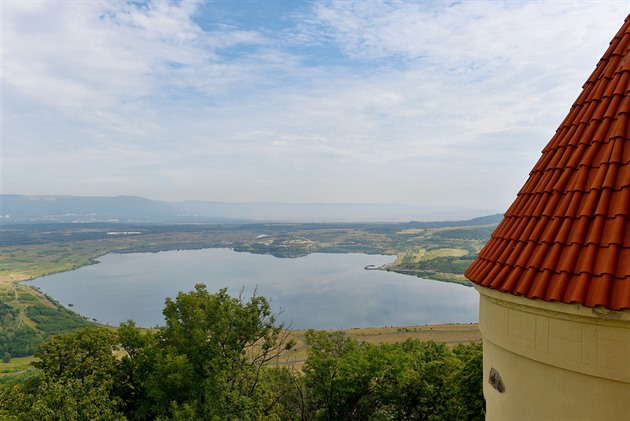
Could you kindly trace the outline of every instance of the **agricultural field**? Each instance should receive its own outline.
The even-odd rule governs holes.
[[[418,222],[381,224],[255,224],[233,225],[134,225],[97,223],[93,224],[20,224],[0,226],[0,282],[26,280],[53,273],[75,269],[82,266],[95,263],[100,256],[109,253],[153,252],[178,249],[231,248],[236,251],[266,254],[287,258],[301,257],[310,253],[358,253],[398,255],[397,260],[386,269],[442,280],[445,276],[457,282],[457,275],[461,275],[488,239],[496,224],[494,218],[491,223],[451,226],[446,223],[422,223]]]
[[[377,269],[393,271],[413,276],[469,285],[469,281],[463,277],[464,270],[474,259],[496,225],[494,220],[483,220],[452,226],[447,223],[333,224],[164,225],[94,223],[90,224],[50,223],[0,225],[0,355],[8,354],[12,358],[31,355],[38,344],[51,335],[95,324],[64,307],[40,292],[20,282],[48,274],[71,270],[98,262],[98,258],[108,253],[152,252],[181,249],[230,248],[242,252],[269,254],[281,258],[296,258],[312,253],[356,253],[397,255],[395,262]],[[430,340],[437,330],[413,327],[378,330],[349,330],[350,335],[362,335],[361,340],[372,342],[386,342],[402,340],[412,336]],[[464,332],[450,331],[448,336],[441,335],[440,341],[455,343],[477,340],[476,326],[470,332],[463,328]],[[301,361],[299,345],[290,357],[291,361]],[[300,344],[300,332],[292,332]]]

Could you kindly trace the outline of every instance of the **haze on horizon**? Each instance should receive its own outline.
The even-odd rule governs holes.
[[[426,2],[414,1],[106,1],[4,1],[0,4],[2,24],[2,156],[1,193],[40,195],[139,196],[168,201],[198,200],[230,202],[336,203],[398,203],[444,209],[466,208],[502,212],[511,204],[530,171],[630,10],[628,0],[527,2],[509,1]]]

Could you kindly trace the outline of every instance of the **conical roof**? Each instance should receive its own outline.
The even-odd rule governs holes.
[[[531,172],[529,178],[486,245],[465,273],[466,277],[477,284],[504,292],[542,300],[581,304],[589,307],[602,306],[612,310],[630,309],[630,34],[630,14],[584,85],[582,91]]]

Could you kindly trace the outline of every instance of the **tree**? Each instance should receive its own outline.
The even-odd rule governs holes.
[[[409,339],[400,343],[374,345],[357,341],[343,332],[307,331],[305,335],[309,353],[301,374],[273,362],[279,354],[292,346],[266,299],[255,294],[248,300],[229,296],[225,288],[212,295],[200,283],[192,292],[179,294],[174,300],[167,299],[164,311],[166,326],[154,332],[139,330],[132,321],[122,324],[116,333],[106,328],[91,328],[52,337],[38,350],[38,375],[23,385],[0,386],[0,420],[27,420],[239,420],[309,421],[318,420],[483,420],[484,404],[482,392],[482,344],[459,345],[452,350],[443,344]]]
[[[35,354],[39,361],[33,362],[33,366],[40,369],[44,378],[62,382],[70,378],[82,380],[88,379],[101,383],[109,381],[112,377],[113,369],[116,364],[116,359],[112,352],[116,349],[116,334],[111,330],[104,328],[84,328],[84,329],[71,333],[57,335],[52,337],[43,344]]]
[[[465,345],[461,344],[452,349],[454,353],[463,364],[455,377],[457,391],[456,392],[457,398],[461,409],[460,418],[472,421],[483,421],[485,418],[485,400],[483,394],[483,349],[481,343],[473,343]]]
[[[457,352],[451,351],[446,345],[410,339],[400,343],[375,345],[360,343],[341,332],[324,332],[308,331],[305,337],[309,346],[309,355],[304,367],[305,381],[310,408],[319,420],[462,420],[483,419],[483,409],[479,404],[482,386],[481,381],[480,347],[476,345],[456,347]]]
[[[192,292],[178,294],[175,300],[167,299],[163,313],[167,324],[153,339],[142,340],[132,325],[123,326],[121,341],[129,355],[126,359],[128,384],[133,387],[140,400],[138,406],[139,418],[160,415],[178,417],[193,413],[197,419],[254,419],[265,415],[273,408],[274,399],[267,399],[262,387],[267,364],[293,344],[286,341],[283,325],[276,325],[276,317],[266,299],[255,294],[246,302],[241,295],[236,298],[229,296],[225,288],[214,294],[209,293],[204,284],[198,284]],[[146,412],[150,406],[152,412]]]
[[[125,420],[121,410],[121,400],[114,392],[116,365],[116,359],[113,354],[116,342],[114,333],[104,328],[87,328],[73,333],[54,336],[42,345],[36,355],[40,360],[32,364],[39,369],[39,375],[25,386],[17,385],[10,389],[1,391],[4,399],[0,398],[0,415],[2,410],[14,415],[15,419],[38,420]]]
[[[374,392],[382,375],[382,354],[379,347],[372,345],[358,342],[354,339],[346,336],[344,332],[331,332],[308,330],[306,334],[306,341],[309,348],[309,356],[304,366],[305,382],[309,392],[310,408],[316,415],[317,419],[328,420],[341,420],[368,419],[378,409],[378,401],[375,397]]]

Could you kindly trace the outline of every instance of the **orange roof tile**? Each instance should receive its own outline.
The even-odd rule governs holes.
[[[465,274],[472,281],[483,286],[530,298],[581,304],[589,307],[602,306],[615,310],[630,309],[630,14],[616,35],[564,120],[542,153],[524,186],[485,246]]]

